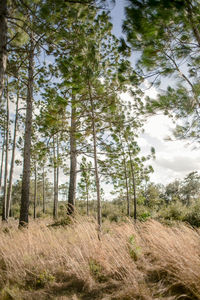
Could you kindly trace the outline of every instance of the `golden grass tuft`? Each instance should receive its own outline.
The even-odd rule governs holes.
[[[147,300],[156,299],[193,299],[200,299],[200,238],[199,231],[182,224],[173,227],[169,227],[152,220],[134,225],[130,220],[120,224],[104,223],[101,241],[98,241],[96,223],[94,219],[78,216],[72,224],[64,227],[55,227],[47,226],[47,221],[32,221],[28,229],[18,230],[16,223],[1,226],[0,235],[0,283],[1,293],[0,299],[81,299],[114,299],[124,300],[135,299]]]

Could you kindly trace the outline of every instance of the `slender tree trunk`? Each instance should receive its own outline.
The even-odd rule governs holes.
[[[42,177],[43,185],[43,213],[45,214],[46,210],[46,206],[45,208],[46,204],[45,201],[46,203],[45,198],[45,169],[43,166],[43,173]]]
[[[0,3],[0,106],[2,102],[2,98],[5,84],[5,75],[7,63],[7,0],[1,0]]]
[[[190,195],[187,195],[187,199],[186,206],[188,206],[189,208],[190,204]]]
[[[7,209],[6,205],[7,203],[7,193],[8,191],[7,186],[8,168],[8,162],[9,144],[9,95],[8,86],[7,87],[7,114],[6,119],[6,144],[5,159],[5,163],[4,180],[4,185],[3,202],[2,217],[2,221],[7,221],[7,213],[6,215]],[[8,83],[6,84],[8,85]]]
[[[59,170],[60,172],[59,165],[59,138],[57,133],[57,182],[56,186],[57,192],[57,200],[56,198],[57,202],[56,209],[56,214],[58,214],[58,205],[59,189]]]
[[[132,182],[133,187],[134,199],[134,218],[135,222],[137,218],[137,204],[136,189],[135,178],[135,174],[133,165],[132,158],[130,151],[130,148],[129,151],[129,155],[131,168]]]
[[[125,155],[123,159],[124,167],[125,183],[126,187],[126,191],[127,207],[127,216],[131,217],[130,216],[130,200],[129,193],[128,178],[127,169]]]
[[[2,185],[2,179],[3,169],[4,157],[5,147],[5,143],[6,139],[5,141],[5,136],[6,132],[5,134],[5,129],[4,127],[4,131],[3,142],[2,146],[1,161],[0,176],[0,190]]]
[[[35,173],[34,188],[34,219],[36,219],[36,212],[37,198],[37,165],[35,161]]]
[[[75,137],[76,131],[76,110],[75,105],[73,100],[72,98],[71,118],[70,140],[70,177],[68,195],[68,214],[70,214],[70,215],[74,213],[76,196],[76,189],[77,171],[77,159],[76,140],[76,135]]]
[[[58,172],[57,168],[58,170],[56,155],[56,149],[55,140],[55,136],[53,136],[53,149],[54,165],[54,201],[53,212],[53,216],[56,220],[57,216],[58,199]]]
[[[87,199],[86,197],[87,204],[86,202],[87,210],[87,216],[89,216],[89,195],[88,186],[88,182],[86,182],[86,195]]]
[[[24,141],[24,155],[23,168],[22,183],[21,204],[20,215],[19,226],[25,226],[25,228],[28,224],[29,201],[30,187],[30,168],[31,148],[31,144],[32,122],[32,108],[33,94],[34,72],[34,45],[33,38],[31,38],[30,45],[29,59],[28,78],[27,96],[26,103],[27,106],[26,109],[25,134]]]
[[[94,156],[95,174],[96,183],[97,195],[97,217],[99,229],[100,233],[101,231],[102,220],[101,205],[100,186],[99,174],[98,169],[98,163],[97,152],[97,148],[96,143],[97,145],[96,132],[96,128],[94,119],[92,120],[93,136],[93,142]],[[93,112],[93,118],[94,116],[94,110]]]
[[[89,85],[89,92],[91,108],[92,120],[92,125],[93,139],[93,143],[94,159],[95,173],[97,196],[97,219],[99,228],[99,234],[100,232],[101,234],[102,217],[101,204],[100,185],[99,174],[98,170],[98,166],[97,147],[97,142],[96,129],[95,120],[94,105],[92,96],[91,91],[90,82]],[[98,236],[99,240],[100,238],[100,234]]]
[[[55,147],[54,150],[54,155],[56,162],[56,168],[53,170],[56,172],[55,177],[56,175],[55,179],[56,177],[55,184],[55,192],[54,205],[54,209],[53,214],[54,218],[57,218],[58,216],[58,194],[59,178],[59,168],[58,164],[59,152],[59,145],[58,136],[57,134],[56,143],[56,154],[55,151]],[[55,138],[54,140],[54,148],[55,146]]]
[[[12,183],[14,168],[15,157],[16,141],[17,132],[18,116],[19,97],[19,88],[18,86],[17,91],[16,109],[15,116],[14,132],[13,141],[12,154],[10,170],[9,179],[8,191],[7,198],[7,218],[9,217],[10,213],[11,203],[12,187]]]

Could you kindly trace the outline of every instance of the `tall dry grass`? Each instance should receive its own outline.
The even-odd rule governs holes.
[[[155,221],[134,224],[128,219],[126,223],[118,224],[104,223],[101,241],[98,240],[95,220],[78,216],[72,225],[55,228],[47,225],[45,221],[31,222],[28,230],[17,230],[17,224],[2,225],[0,232],[0,283],[1,293],[0,299],[107,299],[141,299],[145,300],[156,299],[200,299],[200,238],[199,231],[182,224],[175,227],[167,227]]]

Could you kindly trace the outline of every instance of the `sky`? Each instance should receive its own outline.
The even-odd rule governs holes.
[[[138,142],[141,149],[141,154],[150,154],[150,147],[154,147],[156,151],[156,159],[150,162],[154,169],[154,172],[151,176],[151,180],[156,183],[161,183],[166,184],[176,179],[182,179],[190,172],[200,170],[200,151],[197,149],[193,151],[194,145],[189,143],[189,141],[177,141],[179,140],[169,141],[164,140],[169,136],[172,136],[172,132],[176,124],[173,123],[172,120],[160,113],[149,118],[144,126],[144,133],[140,135]],[[111,20],[113,24],[113,34],[119,37],[123,36],[122,29],[122,24],[125,17],[124,10],[125,0],[116,0],[116,3],[111,12]],[[155,87],[153,87],[144,93],[148,96],[155,98],[158,92]],[[131,57],[131,62],[134,67],[138,57],[138,53],[133,53]],[[169,83],[165,82],[165,86],[172,84],[169,80]]]

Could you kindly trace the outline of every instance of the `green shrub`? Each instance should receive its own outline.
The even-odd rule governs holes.
[[[134,235],[131,235],[128,241],[128,247],[131,258],[135,261],[137,261],[141,254],[141,247],[137,245],[135,239]]]
[[[167,220],[174,220],[181,221],[183,220],[186,213],[186,208],[179,202],[175,203],[173,203],[166,207],[163,207],[158,213],[158,218],[163,218]]]
[[[35,284],[36,288],[41,288],[46,287],[44,286],[54,281],[55,279],[55,277],[47,271],[45,271],[43,272],[37,276]]]
[[[107,280],[106,276],[105,276],[103,267],[94,259],[91,258],[89,261],[89,266],[90,272],[94,279],[99,282],[101,283],[102,282],[106,282]]]
[[[67,216],[58,219],[54,221],[54,223],[48,226],[56,227],[59,226],[65,226],[69,225],[73,223],[72,218],[71,216],[65,215]]]
[[[195,204],[197,205],[192,206],[186,214],[183,219],[183,221],[184,221],[188,223],[193,226],[198,227],[200,227],[200,206],[199,204]]]

